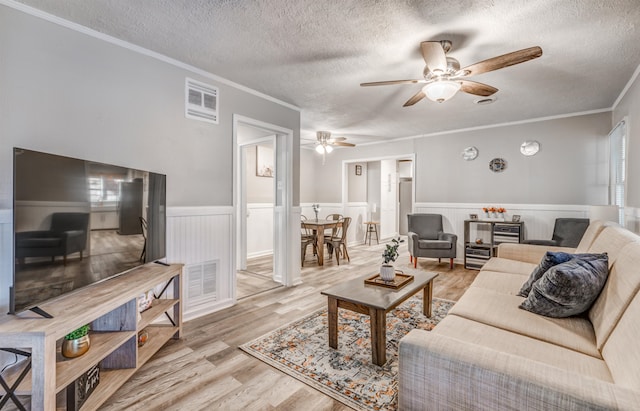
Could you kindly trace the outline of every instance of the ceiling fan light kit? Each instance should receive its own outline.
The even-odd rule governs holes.
[[[355,144],[347,143],[345,137],[331,137],[331,132],[327,131],[317,131],[316,134],[317,140],[315,148],[316,152],[323,155],[323,165],[324,163],[324,158],[325,154],[332,153],[334,146],[353,147],[356,145]]]
[[[461,86],[459,82],[448,80],[441,80],[435,82],[429,83],[424,86],[422,90],[426,97],[435,102],[441,103],[448,100],[454,96],[460,90]]]
[[[425,97],[433,101],[441,103],[450,99],[460,90],[466,93],[483,97],[490,97],[499,90],[493,86],[466,79],[469,77],[518,64],[540,57],[543,50],[537,46],[524,49],[487,59],[465,67],[461,69],[458,61],[454,58],[446,55],[450,51],[452,43],[448,39],[439,41],[423,41],[420,46],[422,55],[426,64],[423,71],[423,79],[397,80],[361,83],[361,86],[372,86],[425,83],[421,90],[404,103],[404,107],[412,106]]]

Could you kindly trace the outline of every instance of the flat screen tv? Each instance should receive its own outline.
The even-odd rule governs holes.
[[[148,262],[156,261],[165,257],[166,215],[166,176],[151,172],[18,148],[14,148],[14,273],[10,305],[10,313],[31,310],[47,316],[37,305],[87,285],[116,276]]]

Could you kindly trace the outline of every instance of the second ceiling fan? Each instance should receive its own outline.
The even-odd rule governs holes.
[[[331,137],[331,132],[327,131],[317,131],[316,136],[317,136],[316,151],[320,153],[324,153],[325,152],[329,153],[333,150],[333,146],[355,147],[355,144],[345,142],[346,137]]]
[[[411,106],[426,97],[433,101],[443,102],[451,98],[460,90],[467,93],[487,97],[499,91],[496,87],[465,79],[468,77],[496,70],[528,61],[540,57],[543,50],[537,46],[516,51],[482,61],[460,69],[460,64],[455,58],[447,56],[452,44],[448,39],[441,41],[425,41],[421,43],[421,52],[426,64],[423,73],[424,79],[382,81],[376,82],[361,83],[361,86],[371,86],[424,83],[426,84],[421,90],[404,103],[404,107]]]

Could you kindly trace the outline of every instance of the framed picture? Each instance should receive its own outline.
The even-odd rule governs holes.
[[[469,216],[471,220],[478,220],[478,214],[470,214]]]
[[[355,175],[359,176],[362,175],[362,166],[360,165],[356,165],[355,168]]]
[[[513,215],[512,218],[512,222],[520,222],[521,216],[519,215]]]
[[[263,177],[274,177],[273,154],[273,148],[265,146],[257,145],[256,148],[256,176]]]

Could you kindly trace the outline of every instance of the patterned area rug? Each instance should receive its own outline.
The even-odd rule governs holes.
[[[369,317],[343,309],[339,310],[338,350],[328,347],[327,309],[321,310],[243,345],[239,347],[246,352],[357,410],[397,410],[398,344],[400,339],[411,330],[417,328],[431,331],[445,316],[454,303],[446,300],[434,299],[431,319],[422,315],[422,292],[406,301],[387,315],[387,363],[381,367],[372,364]]]

